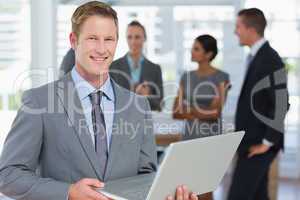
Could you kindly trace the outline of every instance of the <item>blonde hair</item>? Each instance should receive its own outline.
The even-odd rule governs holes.
[[[75,33],[77,37],[79,37],[80,29],[82,25],[85,21],[88,18],[92,16],[99,15],[97,16],[107,17],[113,19],[117,28],[117,37],[118,35],[118,19],[116,11],[109,5],[105,3],[97,1],[90,1],[78,7],[74,12],[71,19],[72,27],[72,32],[74,32]]]

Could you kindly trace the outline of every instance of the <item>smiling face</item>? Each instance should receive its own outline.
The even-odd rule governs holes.
[[[100,78],[100,76],[108,76],[108,72],[114,56],[117,44],[117,28],[115,23],[112,18],[95,15],[86,19],[80,28],[80,32],[78,36],[73,32],[70,35],[70,40],[72,47],[75,51],[75,63],[78,73],[82,76],[87,80],[95,80]]]
[[[142,52],[143,47],[145,40],[144,32],[142,28],[138,26],[128,26],[127,31],[127,41],[130,51],[131,54],[136,55],[141,54]]]

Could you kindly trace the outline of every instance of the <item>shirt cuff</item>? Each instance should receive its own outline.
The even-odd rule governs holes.
[[[265,145],[269,146],[269,147],[273,146],[273,143],[267,140],[268,139],[263,139],[263,142],[261,142]]]
[[[67,196],[66,200],[70,200],[69,197],[71,186],[73,185],[72,183],[69,187],[67,194]]]

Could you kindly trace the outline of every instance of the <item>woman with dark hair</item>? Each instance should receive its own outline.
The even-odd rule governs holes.
[[[211,61],[215,58],[218,52],[216,39],[209,35],[200,35],[195,39],[191,53],[191,60],[198,63],[198,69],[184,73],[181,78],[179,90],[173,108],[173,118],[178,119],[186,120],[185,131],[183,135],[183,140],[222,134],[222,121],[221,116],[222,108],[225,102],[226,94],[230,84],[229,81],[229,75],[221,70],[217,69],[211,65]]]

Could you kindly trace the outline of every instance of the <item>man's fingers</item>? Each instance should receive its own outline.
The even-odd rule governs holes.
[[[174,199],[179,200],[198,200],[198,199],[197,195],[193,192],[189,192],[189,190],[187,186],[183,185],[182,186],[178,186],[176,189],[176,198]],[[173,200],[173,197],[170,195],[166,197],[166,200]]]
[[[100,188],[104,187],[104,183],[99,181],[100,180],[94,179],[86,178],[81,181],[86,185],[93,187]]]
[[[257,145],[254,145],[250,147],[249,151],[252,152],[257,151],[259,149]]]
[[[173,200],[173,198],[170,194],[169,196],[167,196],[166,200]]]
[[[179,186],[178,188],[177,186],[176,193],[176,200],[184,200],[183,197],[183,190],[181,186]]]
[[[198,198],[196,194],[192,192],[190,195],[190,199],[193,200],[198,200]]]
[[[187,186],[182,186],[183,194],[183,199],[185,200],[189,200],[189,192]]]
[[[253,152],[251,152],[248,154],[248,158],[250,158],[254,156],[256,154]]]
[[[109,200],[109,198],[98,192],[92,189],[91,189],[89,190],[88,191],[88,195],[91,199],[98,200]]]
[[[257,155],[261,153],[257,150],[255,149],[249,152],[251,153],[248,154],[248,158],[250,158],[256,155]]]

